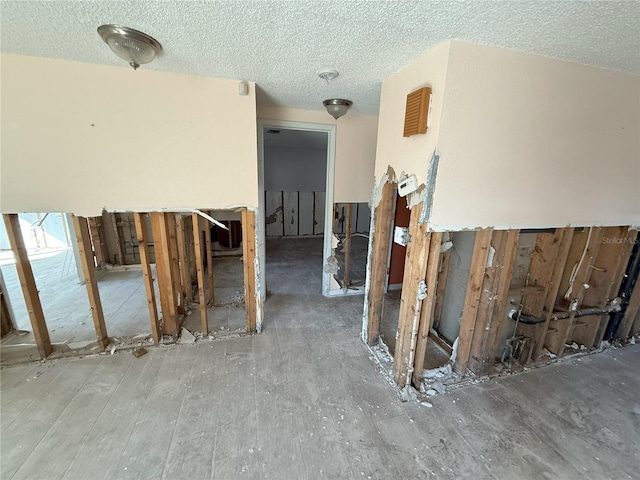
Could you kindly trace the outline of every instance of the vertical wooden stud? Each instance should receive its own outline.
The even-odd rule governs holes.
[[[472,339],[473,339],[484,279],[486,266],[489,253],[493,230],[492,228],[477,231],[475,241],[470,272],[460,326],[456,364],[457,370],[464,374],[466,371],[471,349]]]
[[[207,282],[209,294],[209,305],[213,307],[215,303],[214,277],[213,270],[213,255],[211,235],[211,226],[207,221],[205,225],[205,235],[206,257],[207,278]],[[229,228],[229,245],[231,245],[231,222],[228,222]]]
[[[343,248],[344,252],[344,279],[343,277],[344,284],[344,288],[348,289],[350,282],[350,258],[351,254],[352,226],[352,214],[353,204],[349,203],[346,207],[346,228],[344,246]]]
[[[491,243],[494,250],[491,265],[486,266],[476,319],[467,368],[479,376],[486,375],[495,357],[495,344],[499,328],[506,317],[505,313],[508,295],[519,238],[519,230],[513,230],[493,231]]]
[[[577,309],[581,307],[586,291],[583,285],[589,283],[593,265],[598,253],[602,241],[603,229],[598,227],[593,227],[588,235],[578,238],[574,235],[572,245],[569,250],[568,258],[562,280],[560,293],[569,287],[569,279],[573,273],[574,279],[573,286],[568,299],[563,298],[562,301],[567,308],[571,309],[570,304],[574,303]],[[575,324],[575,313],[572,309],[569,318],[556,321],[552,332],[546,338],[546,348],[556,355],[562,355],[565,344],[572,335]]]
[[[415,353],[414,360],[414,368],[412,381],[415,387],[419,389],[422,381],[422,376],[427,348],[427,343],[430,329],[433,322],[436,301],[437,283],[440,258],[440,251],[442,240],[442,232],[432,232],[430,236],[428,257],[425,282],[427,287],[427,297],[423,300],[420,315],[420,321]]]
[[[95,275],[95,268],[94,259],[89,234],[87,219],[83,217],[78,217],[74,215],[73,218],[74,229],[77,240],[82,267],[93,320],[98,344],[103,351],[109,343],[99,291]]]
[[[167,226],[169,251],[170,257],[170,263],[172,271],[173,291],[176,303],[176,311],[178,315],[183,315],[185,312],[184,298],[182,292],[181,278],[177,234],[176,220],[175,215],[167,213],[165,219]]]
[[[192,213],[193,232],[194,242],[195,259],[197,275],[198,287],[199,306],[201,321],[201,328],[203,335],[208,335],[207,305],[205,298],[205,291],[203,267],[200,222],[200,216],[196,213]],[[207,229],[209,226],[207,223]]]
[[[187,251],[185,229],[185,219],[181,214],[177,214],[176,217],[177,241],[180,271],[183,302],[185,307],[192,301],[192,294],[191,281],[189,271],[189,259]]]
[[[372,242],[372,251],[370,255],[370,276],[368,298],[368,312],[366,336],[365,341],[370,345],[375,345],[378,341],[379,337],[385,285],[388,268],[388,257],[390,242],[390,233],[392,225],[393,202],[395,191],[393,184],[387,182],[383,187],[380,203],[373,210],[373,231],[369,233],[373,235]]]
[[[178,335],[177,299],[174,288],[173,270],[171,266],[171,258],[169,248],[169,242],[166,218],[166,214],[162,212],[150,212],[151,219],[155,258],[156,260],[156,268],[162,313],[164,333],[170,335]]]
[[[20,227],[19,218],[17,214],[4,214],[3,217],[12,250],[15,258],[17,271],[25,301],[38,351],[42,359],[51,354],[53,350],[33,273],[28,257]]]
[[[414,319],[415,315],[420,315],[416,310],[417,298],[420,282],[425,279],[427,265],[430,237],[426,223],[420,223],[419,219],[423,206],[422,202],[411,209],[409,232],[411,240],[407,246],[400,307],[399,311],[398,328],[396,339],[393,370],[395,381],[401,389],[412,379],[408,378],[408,371],[411,364],[410,357]]]
[[[247,332],[252,332],[256,331],[257,308],[256,301],[255,254],[256,256],[255,245],[255,213],[245,208],[242,211],[242,236],[243,254],[244,276],[245,303],[247,322]]]
[[[123,248],[120,239],[119,229],[117,223],[117,218],[115,213],[110,212],[108,215],[112,226],[112,230],[114,235],[114,240],[116,252],[114,254],[114,264],[119,265],[123,265],[124,263]]]
[[[543,309],[546,319],[538,328],[531,358],[534,361],[538,359],[541,354],[544,347],[552,315],[554,311],[561,284],[562,275],[565,268],[570,248],[573,240],[574,232],[574,228],[564,228],[562,229],[557,229],[553,237],[549,241],[545,243],[546,247],[539,246],[537,240],[536,245],[536,252],[539,252],[543,257],[541,261],[551,273],[550,277],[546,280],[545,291],[543,298]]]
[[[155,345],[159,344],[162,335],[159,323],[153,280],[145,221],[144,214],[135,212],[134,219],[141,263],[143,278],[147,300],[152,337]]]

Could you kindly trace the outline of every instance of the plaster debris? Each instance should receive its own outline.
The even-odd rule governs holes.
[[[196,342],[196,339],[194,335],[185,328],[183,327],[181,330],[180,338],[178,342],[180,344],[192,344]]]
[[[438,392],[436,390],[432,389],[427,389],[425,392],[426,395],[431,396],[437,395]]]
[[[432,404],[430,402],[424,401],[419,404],[422,406],[428,408],[432,408]]]
[[[436,390],[440,395],[444,394],[446,390],[445,389],[444,385],[438,380],[436,380],[431,384],[432,388]]]
[[[428,379],[433,379],[437,378],[450,377],[452,373],[452,368],[450,363],[440,367],[433,369],[427,369],[423,370],[423,378]]]
[[[635,337],[631,337],[629,341],[629,344],[633,345],[637,344],[636,343]]]

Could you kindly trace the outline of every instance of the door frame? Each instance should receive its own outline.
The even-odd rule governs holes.
[[[323,249],[323,267],[326,259],[331,256],[333,231],[333,215],[336,132],[336,125],[290,121],[263,119],[258,118],[257,122],[258,154],[258,189],[259,193],[258,208],[258,218],[256,222],[256,231],[260,272],[260,290],[262,298],[265,298],[267,289],[265,269],[266,265],[266,236],[264,220],[266,218],[265,209],[264,182],[264,129],[269,128],[279,128],[304,131],[324,132],[328,134],[327,145],[327,162],[325,192],[325,219]],[[330,290],[332,274],[326,272],[322,268],[322,295],[331,296],[336,295]]]

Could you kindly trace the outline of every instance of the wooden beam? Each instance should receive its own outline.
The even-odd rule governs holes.
[[[155,345],[159,345],[162,335],[160,327],[156,302],[153,276],[152,274],[145,220],[145,214],[135,212],[134,219],[141,263],[143,278],[147,300],[152,337]]]
[[[344,254],[344,273],[343,280],[345,289],[348,289],[350,282],[350,267],[351,245],[352,235],[351,231],[352,225],[352,212],[353,204],[349,203],[346,206],[346,226],[345,239],[343,248]]]
[[[106,259],[104,253],[104,248],[103,241],[100,234],[100,225],[98,221],[98,217],[89,217],[88,220],[91,242],[96,260],[97,267],[101,267],[105,265]]]
[[[20,227],[19,218],[17,214],[3,214],[4,221],[11,248],[15,257],[17,274],[19,279],[37,347],[42,360],[52,353],[53,349],[50,339],[35,280]]]
[[[79,217],[74,215],[73,218],[74,229],[78,245],[86,287],[98,344],[103,351],[109,343],[100,296],[95,274],[95,268],[93,252],[92,252],[87,221],[86,217]]]
[[[178,249],[179,262],[183,302],[186,308],[192,299],[192,295],[191,281],[189,271],[189,259],[187,251],[185,228],[185,218],[180,214],[176,214],[177,245]]]
[[[417,299],[420,284],[425,278],[429,253],[430,234],[427,230],[427,224],[418,222],[424,204],[420,203],[411,209],[409,232],[411,238],[406,251],[403,282],[394,356],[393,372],[395,381],[401,389],[412,380],[408,378],[409,369],[412,364],[411,357],[411,348],[414,317],[421,314],[416,311]]]
[[[372,250],[370,258],[370,273],[369,290],[367,294],[368,307],[367,312],[367,327],[364,340],[370,345],[374,345],[378,342],[379,336],[386,278],[388,270],[388,260],[393,212],[393,202],[395,191],[393,184],[387,183],[383,186],[380,203],[373,210],[373,231],[369,233],[373,235],[372,242]]]
[[[493,258],[491,264],[486,268],[471,348],[467,367],[478,376],[486,375],[496,356],[496,342],[500,328],[507,319],[505,313],[509,296],[509,287],[511,282],[516,254],[518,249],[519,237],[519,230],[511,229],[509,230],[493,231],[491,243],[494,250]]]
[[[197,213],[192,213],[193,234],[194,240],[195,261],[197,274],[198,288],[199,306],[201,321],[201,328],[203,335],[208,335],[208,327],[207,306],[205,298],[205,291],[203,267],[201,238],[200,217]]]
[[[438,330],[442,314],[447,281],[452,248],[448,248],[444,253],[441,253],[441,257],[438,277],[437,281],[436,302],[434,311],[433,326],[434,329]],[[443,241],[453,241],[453,232],[449,232],[443,236]]]
[[[463,375],[466,371],[470,355],[472,342],[476,326],[477,315],[481,297],[484,278],[493,230],[490,228],[484,230],[480,230],[476,232],[475,240],[470,272],[460,326],[458,341],[458,347],[456,361],[456,367]]]
[[[425,281],[427,288],[427,296],[422,302],[419,327],[414,358],[414,368],[412,378],[412,383],[418,390],[422,382],[422,376],[427,349],[427,343],[431,327],[433,323],[437,288],[437,282],[440,259],[440,250],[442,242],[442,232],[431,232],[430,237]]]
[[[543,297],[543,311],[546,317],[545,322],[538,326],[531,355],[531,359],[535,361],[539,358],[545,345],[545,340],[547,336],[552,315],[554,311],[561,285],[561,281],[568,257],[568,254],[573,240],[574,232],[574,228],[565,228],[561,229],[557,229],[553,236],[545,238],[543,243],[537,242],[543,234],[539,234],[536,243],[536,249],[534,253],[534,259],[537,251],[541,258],[537,261],[542,264],[540,270],[549,270],[548,274],[544,273],[536,276],[538,278],[545,278],[546,285]],[[531,311],[538,311],[532,308]]]
[[[592,227],[589,234],[585,232],[577,242],[574,234],[574,241],[569,254],[569,260],[566,264],[560,293],[569,287],[572,275],[574,280],[568,299],[562,299],[568,308],[573,302],[577,309],[581,307],[586,293],[585,284],[589,284],[590,278],[593,271],[593,264],[597,256],[602,241],[603,229],[598,227]],[[573,309],[569,319],[555,321],[555,331],[553,335],[547,338],[547,348],[556,355],[562,356],[565,343],[570,339],[573,332],[575,317]]]
[[[246,313],[246,326],[247,332],[256,332],[256,327],[257,316],[256,293],[255,262],[256,257],[255,236],[256,227],[255,226],[255,213],[245,208],[242,211],[242,236],[243,254],[244,276],[245,305]]]
[[[208,289],[209,295],[209,305],[213,307],[215,303],[215,290],[214,286],[213,263],[213,255],[211,235],[211,226],[207,220],[205,227],[205,234],[206,256],[207,280]],[[229,235],[231,234],[230,221],[229,224]],[[229,236],[229,243],[231,240],[231,236]],[[230,242],[228,245],[232,245]]]
[[[167,213],[165,219],[167,224],[168,242],[170,257],[170,263],[172,271],[173,286],[173,290],[176,303],[176,311],[178,315],[183,315],[185,311],[184,299],[182,293],[181,277],[179,255],[177,237],[177,232],[175,215]]]
[[[169,246],[168,229],[166,219],[167,214],[163,212],[151,212],[152,233],[154,245],[154,251],[156,263],[156,269],[162,314],[164,333],[170,335],[178,335],[177,301],[177,297],[174,291],[174,283]]]

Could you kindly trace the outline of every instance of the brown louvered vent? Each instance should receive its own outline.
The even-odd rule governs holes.
[[[407,95],[405,115],[404,131],[403,136],[408,137],[417,134],[424,134],[427,130],[427,120],[431,88],[424,87]]]

